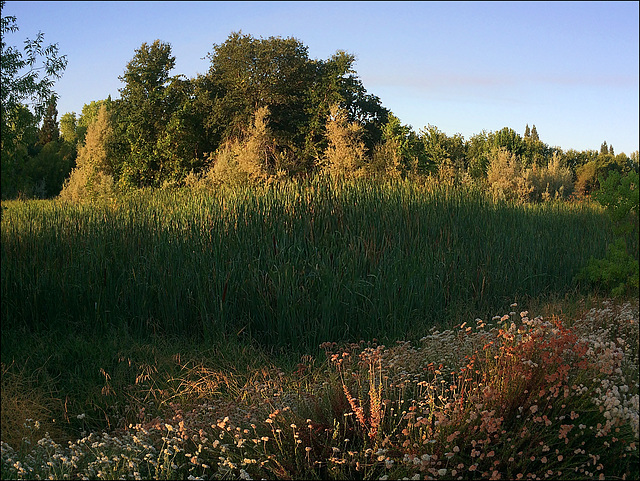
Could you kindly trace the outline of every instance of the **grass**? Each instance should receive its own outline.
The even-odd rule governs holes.
[[[601,257],[613,235],[603,210],[589,204],[552,203],[526,206],[493,202],[481,193],[401,182],[332,184],[315,181],[304,184],[284,183],[236,190],[140,192],[94,206],[35,201],[2,203],[2,477],[201,478],[440,478],[559,478],[638,477],[638,306],[605,304],[573,281],[590,256]],[[513,299],[542,318],[516,314]],[[513,312],[488,322],[495,312]]]
[[[600,208],[556,203],[528,206],[495,203],[480,192],[422,186],[407,182],[376,184],[368,182],[339,185],[317,182],[306,185],[290,183],[240,190],[145,192],[97,206],[73,206],[57,202],[4,203],[2,238],[2,318],[9,327],[35,332],[54,329],[104,333],[115,327],[139,337],[150,333],[197,338],[210,342],[240,333],[257,340],[267,348],[311,352],[324,341],[350,341],[387,335],[389,339],[420,337],[424,330],[467,314],[487,316],[505,309],[513,299],[566,293],[576,288],[573,278],[592,256],[601,258],[612,235],[610,223]]]

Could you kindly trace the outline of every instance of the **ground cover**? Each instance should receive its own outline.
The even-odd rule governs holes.
[[[638,476],[638,298],[629,303],[604,301],[573,281],[590,256],[601,257],[612,237],[608,219],[596,205],[559,203],[528,206],[492,202],[478,191],[456,191],[400,182],[383,184],[287,184],[214,192],[144,192],[98,205],[74,206],[53,202],[2,202],[2,477],[174,478],[203,477],[398,479],[404,477],[463,478],[611,478]]]

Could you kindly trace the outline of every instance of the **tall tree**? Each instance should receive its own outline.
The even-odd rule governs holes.
[[[534,141],[539,141],[539,136],[535,124],[533,124],[531,131],[531,139]]]
[[[107,105],[101,105],[96,118],[89,126],[84,145],[79,146],[76,165],[66,182],[60,196],[63,200],[80,201],[94,198],[102,194],[109,194],[113,189],[115,169],[113,151],[113,128],[111,118],[112,114],[107,110]]]
[[[307,49],[298,39],[290,38],[270,37],[266,39],[259,39],[234,31],[223,44],[215,44],[212,51],[208,55],[211,65],[207,75],[220,94],[215,107],[216,122],[225,126],[222,141],[241,137],[252,124],[254,114],[260,107],[268,107],[270,112],[269,125],[275,135],[280,137],[281,142],[296,142],[307,117],[305,110],[307,93],[312,82],[312,71],[310,67]]]
[[[107,99],[92,101],[87,104],[84,104],[76,123],[76,134],[78,142],[81,143],[85,141],[85,137],[87,133],[88,128],[96,119],[101,106],[106,105],[108,111],[110,111],[113,105],[110,94]]]
[[[293,150],[302,161],[298,168],[310,168],[313,159],[321,158],[327,146],[326,133],[326,123],[332,105],[338,103],[345,112],[348,122],[358,122],[363,128],[363,140],[369,149],[382,138],[382,127],[387,119],[388,110],[382,107],[378,98],[367,93],[353,69],[354,56],[340,50],[328,60],[309,60],[306,47],[298,39],[274,37],[260,39],[239,33],[232,33],[224,43],[215,46],[209,56],[211,67],[207,75],[207,80],[216,92],[209,124],[222,126],[220,130],[221,141],[242,137],[252,121],[254,112],[262,106],[269,106],[269,126],[280,150]]]
[[[47,108],[43,119],[43,123],[40,129],[38,143],[43,146],[50,142],[57,141],[59,138],[59,127],[57,119],[58,111],[56,105],[57,104],[55,96],[52,95],[47,105]]]
[[[63,140],[73,145],[76,145],[78,139],[77,134],[77,118],[75,112],[68,112],[61,116],[59,124],[60,124],[60,135]]]
[[[493,146],[497,149],[506,149],[511,153],[519,157],[521,156],[524,150],[524,143],[522,137],[512,129],[508,127],[505,127],[499,131],[494,133],[490,136],[493,142]],[[532,129],[531,137],[534,141],[535,124]]]
[[[125,72],[120,78],[126,85],[120,90],[121,96],[118,111],[118,120],[124,123],[123,129],[129,151],[123,160],[121,174],[124,182],[136,186],[158,185],[162,180],[159,175],[160,166],[156,151],[157,142],[164,131],[175,107],[166,93],[167,87],[172,80],[169,74],[175,65],[175,58],[172,54],[170,44],[157,40],[151,45],[144,43],[135,52],[133,59],[127,64]]]
[[[524,136],[525,139],[529,139],[531,136],[531,131],[529,126],[527,122],[525,129]]]
[[[490,155],[492,146],[489,140],[489,135],[484,129],[481,133],[473,135],[466,143],[467,159],[468,172],[474,179],[481,179],[486,177],[490,159]]]

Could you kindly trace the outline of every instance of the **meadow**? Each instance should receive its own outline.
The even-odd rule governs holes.
[[[69,204],[58,201],[2,201],[2,477],[198,478],[473,479],[638,477],[638,301],[608,304],[574,279],[591,257],[602,257],[613,238],[612,224],[601,208],[590,203],[550,202],[531,204],[497,202],[475,187],[451,188],[403,181],[275,182],[250,187],[142,191],[90,204]],[[544,318],[527,314],[532,308],[546,310]]]

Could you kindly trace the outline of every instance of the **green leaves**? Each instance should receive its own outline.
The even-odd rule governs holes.
[[[25,39],[24,54],[15,47],[7,46],[4,40],[6,33],[18,31],[15,16],[2,17],[1,28],[2,39],[1,48],[2,113],[3,118],[14,110],[17,105],[27,100],[34,102],[34,106],[37,116],[42,115],[48,101],[54,93],[52,89],[55,79],[59,79],[67,65],[66,55],[60,56],[58,45],[52,44],[44,47],[44,34],[40,31],[34,40]]]
[[[31,145],[24,142],[31,137],[31,130],[44,114],[47,107],[56,97],[53,87],[55,80],[59,79],[67,65],[66,55],[60,56],[57,44],[44,46],[44,34],[40,31],[34,40],[25,39],[22,53],[17,47],[7,45],[5,41],[7,34],[18,31],[15,16],[2,16],[0,26],[0,82],[2,86],[0,98],[0,124],[2,180],[2,196],[15,195],[20,183],[24,180],[20,178],[21,163],[27,158],[26,152]],[[36,114],[33,118],[25,104],[30,104]],[[44,139],[54,140],[49,134]],[[5,1],[0,4],[3,11]],[[27,117],[32,117],[26,122]]]
[[[606,207],[612,219],[616,224],[616,228],[620,234],[630,233],[634,227],[634,219],[636,230],[639,207],[639,192],[638,173],[633,171],[623,175],[616,171],[612,171],[604,181],[602,177],[599,178],[600,186],[600,190],[594,193],[593,198]]]
[[[591,258],[589,263],[578,277],[583,280],[588,279],[593,283],[601,285],[615,296],[620,296],[630,292],[637,294],[639,286],[638,238],[639,222],[638,217],[639,207],[638,172],[632,171],[623,175],[616,171],[612,171],[606,179],[599,178],[600,190],[593,194],[594,198],[607,209],[609,215],[614,224],[614,230],[617,236],[614,242],[607,247],[607,253],[604,259]]]

